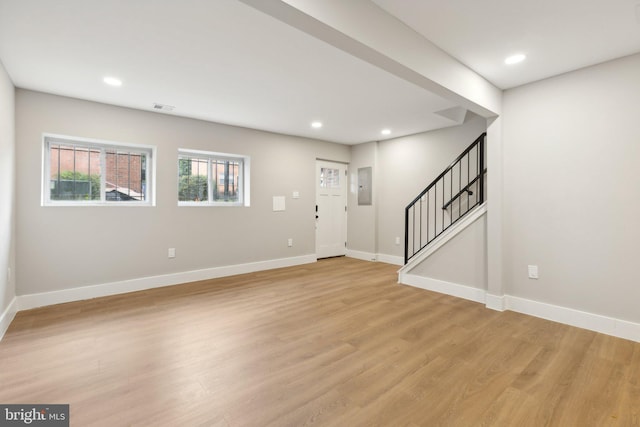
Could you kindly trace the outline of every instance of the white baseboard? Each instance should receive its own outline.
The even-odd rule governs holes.
[[[605,334],[638,342],[640,342],[640,324],[569,308],[512,296],[506,296],[506,309],[525,314]]]
[[[485,290],[439,280],[408,274],[403,272],[399,276],[400,283],[473,301],[484,303],[487,308],[499,311],[508,310],[573,326],[637,342],[640,342],[640,323],[636,323],[619,319],[555,305],[508,295],[501,296],[489,294]]]
[[[18,310],[17,298],[15,296],[5,310],[4,310],[0,316],[0,341],[3,337],[9,327],[15,316]]]
[[[346,255],[348,257],[349,257],[366,261],[377,261],[377,257],[375,253],[371,253],[367,252],[348,249],[347,248]]]
[[[362,260],[375,262],[376,261],[402,266],[404,263],[404,258],[401,256],[396,256],[384,254],[378,254],[367,252],[347,249],[346,256]]]
[[[481,303],[485,303],[485,297],[486,291],[482,289],[476,288],[470,286],[453,283],[436,279],[409,274],[402,274],[401,276],[400,283],[453,296]]]
[[[379,262],[383,262],[395,265],[402,266],[404,263],[404,257],[402,256],[396,256],[384,254],[377,254],[376,258]]]
[[[499,296],[486,293],[485,298],[485,304],[487,308],[492,309],[498,311],[503,311],[506,309],[505,304],[505,295]]]
[[[35,294],[17,296],[17,310],[22,310],[62,303],[82,300],[149,289],[191,282],[272,269],[299,265],[316,262],[316,254],[227,266],[226,266],[140,278],[122,281]]]

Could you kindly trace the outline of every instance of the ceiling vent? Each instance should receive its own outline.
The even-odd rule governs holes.
[[[157,111],[161,111],[168,112],[172,111],[176,108],[173,106],[157,103],[153,103],[153,109]]]

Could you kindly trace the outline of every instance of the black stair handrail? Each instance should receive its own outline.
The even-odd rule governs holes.
[[[470,211],[474,207],[484,202],[484,176],[486,172],[484,156],[484,147],[486,132],[484,132],[471,144],[441,173],[418,195],[405,207],[405,247],[404,260],[405,264],[421,250]],[[458,200],[458,216],[453,219],[453,208],[447,226],[443,212],[440,228],[438,228],[438,220],[437,209],[434,208],[434,215],[430,216],[431,211],[428,204],[431,199],[431,193],[433,192],[434,205],[438,205],[438,185],[442,187],[442,198],[441,211],[444,211],[454,206],[454,202]],[[424,213],[421,204],[419,210],[415,207],[426,196],[427,205],[426,212],[426,238],[423,245],[422,237],[423,233],[423,221]],[[459,187],[455,195],[453,195],[453,182],[454,170],[457,166],[458,170]],[[471,162],[471,152],[475,149],[476,154],[475,175],[470,177]],[[465,159],[467,163],[467,182],[462,187],[462,165]],[[450,178],[449,193],[449,201],[444,202],[444,195],[446,186],[445,179],[448,174]],[[462,213],[462,196],[467,193],[467,202],[464,206],[466,210]],[[430,218],[433,222],[434,233],[430,237]],[[409,253],[410,234],[412,238],[412,254]],[[475,189],[477,193],[473,199],[474,203],[471,206],[471,198]],[[418,212],[419,220],[416,227],[416,212]],[[416,250],[416,230],[419,236]],[[409,221],[411,212],[413,216],[413,223]]]
[[[481,173],[477,175],[464,187],[446,203],[444,205],[441,209],[445,210],[450,206],[452,205],[455,200],[465,192],[469,194],[469,195],[473,195],[473,191],[469,189],[474,185],[476,181],[482,177],[486,171],[486,167]]]

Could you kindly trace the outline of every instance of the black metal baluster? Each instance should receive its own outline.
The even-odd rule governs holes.
[[[443,187],[442,196],[442,205],[444,208],[445,203],[445,199],[444,195],[445,191],[445,177],[443,177],[442,182]],[[441,230],[441,234],[444,230],[445,218],[444,212],[445,214],[445,209],[442,209],[442,215]]]
[[[471,184],[471,151],[467,156],[467,189],[470,189],[469,185]],[[470,199],[471,195],[468,190],[467,193],[467,212],[468,212],[471,206],[471,201]]]
[[[413,220],[412,231],[411,236],[412,234],[412,256],[416,253],[415,246],[415,204],[412,209],[412,214]]]
[[[484,149],[485,137],[484,135],[480,141],[480,162],[479,181],[480,179],[479,185],[480,189],[479,202],[480,204],[484,202]]]
[[[426,227],[427,227],[426,235],[427,241],[426,239],[426,244],[428,245],[430,241],[429,238],[429,218],[430,214],[429,207],[429,192],[427,192],[426,197],[427,197],[426,201],[427,221]]]
[[[451,169],[449,173],[450,173],[450,199],[454,198],[453,197],[452,189],[453,185],[453,169]],[[452,215],[449,216],[449,221],[451,222]],[[452,211],[453,207],[451,204],[451,209]],[[448,225],[447,225],[445,229],[448,228]],[[445,218],[446,220],[446,216],[445,214]],[[444,226],[444,223],[443,224]]]
[[[423,216],[422,209],[422,199],[421,197],[419,204],[420,208],[419,221],[419,247],[420,249],[423,247],[422,244],[422,214]]]
[[[458,218],[460,217],[461,213],[461,198],[462,200],[461,193],[461,184],[462,164],[462,158],[459,163],[459,189],[458,194],[460,194],[458,197],[459,207],[458,214]]]

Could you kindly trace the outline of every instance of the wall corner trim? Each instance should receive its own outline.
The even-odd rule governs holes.
[[[0,341],[1,341],[9,327],[15,316],[18,310],[18,301],[15,296],[10,303],[4,311],[0,316]]]
[[[26,310],[44,306],[89,299],[155,288],[236,275],[279,268],[288,267],[316,262],[315,253],[301,256],[225,266],[153,276],[121,281],[34,294],[22,295],[17,297],[17,310]]]
[[[485,297],[485,304],[487,308],[498,311],[506,311],[506,306],[505,297],[504,295],[498,296],[500,295],[494,295],[487,293]]]

